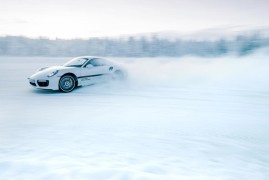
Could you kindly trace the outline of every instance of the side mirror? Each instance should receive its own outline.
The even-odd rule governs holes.
[[[88,64],[87,66],[86,64],[86,68],[92,68],[94,66],[92,64]]]

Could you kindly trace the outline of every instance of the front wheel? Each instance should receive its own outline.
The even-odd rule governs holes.
[[[62,76],[59,82],[59,87],[60,91],[67,93],[72,91],[75,87],[76,86],[76,82],[74,77],[69,75],[66,75]]]

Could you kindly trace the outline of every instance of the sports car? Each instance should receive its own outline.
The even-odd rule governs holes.
[[[83,56],[81,57],[77,57],[69,61],[65,64],[61,66],[56,66],[41,68],[29,78],[29,83],[33,86],[40,89],[44,89],[59,90],[66,93],[73,91],[77,86],[82,86],[94,84],[112,79],[124,79],[127,74],[123,68],[116,64],[103,58],[88,56]]]

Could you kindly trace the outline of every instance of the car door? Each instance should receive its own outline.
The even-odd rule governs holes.
[[[98,58],[94,58],[96,59],[92,59],[87,62],[84,67],[81,68],[81,78],[80,76],[81,85],[87,85],[94,84],[102,82],[107,79],[107,77],[110,71],[111,71],[111,67],[109,70],[109,68],[106,64],[102,63],[102,60]]]
[[[92,63],[95,67],[98,67],[100,72],[102,72],[102,75],[98,77],[98,81],[101,82],[106,81],[111,79],[111,74],[113,71],[113,66],[106,60],[101,58],[97,58],[93,60]]]

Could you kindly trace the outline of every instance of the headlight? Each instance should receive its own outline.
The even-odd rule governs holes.
[[[47,76],[50,77],[51,77],[57,74],[58,72],[58,70],[54,71]]]

